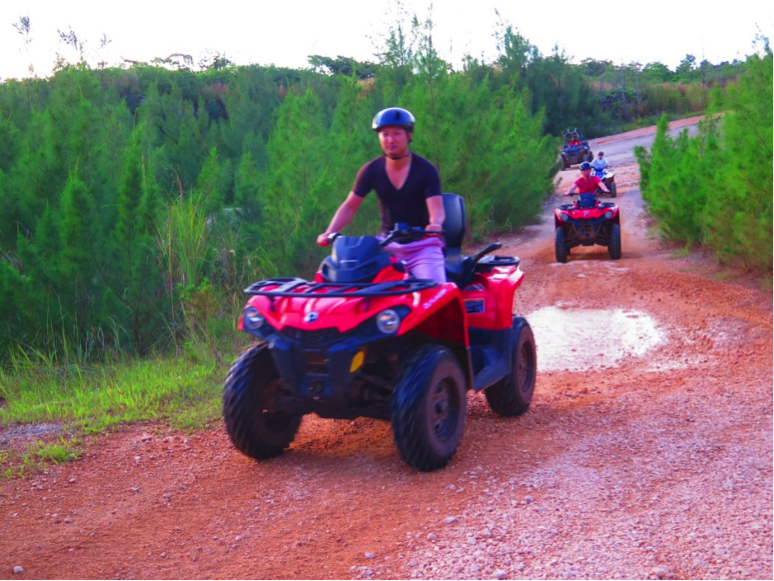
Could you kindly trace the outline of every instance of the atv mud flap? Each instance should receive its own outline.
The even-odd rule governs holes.
[[[495,331],[470,327],[469,332],[471,357],[474,371],[474,390],[479,391],[494,384],[510,373],[513,365],[512,358],[514,337],[512,328]]]

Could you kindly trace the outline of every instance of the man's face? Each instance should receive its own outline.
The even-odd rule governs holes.
[[[589,177],[591,173],[591,169],[590,168],[588,169],[581,170],[582,176],[585,178],[589,178]]]
[[[392,126],[388,126],[381,129],[378,134],[381,147],[384,153],[389,157],[395,158],[405,156],[408,148],[409,140],[409,135],[404,127]]]

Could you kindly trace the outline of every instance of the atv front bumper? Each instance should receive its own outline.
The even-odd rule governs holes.
[[[357,369],[353,369],[357,363],[355,357],[364,347],[363,343],[353,336],[325,345],[320,338],[298,335],[298,340],[292,340],[282,333],[276,333],[268,341],[271,354],[278,372],[293,395],[299,397],[338,399],[345,397]],[[320,332],[305,332],[311,335]]]
[[[382,334],[371,320],[354,329],[342,334],[335,327],[311,331],[287,327],[281,331],[266,326],[256,331],[247,331],[268,343],[270,353],[283,385],[283,394],[275,403],[278,409],[296,413],[316,413],[321,417],[351,419],[362,416],[385,418],[388,413],[388,400],[383,397],[374,397],[373,389],[380,390],[378,385],[369,392],[364,385],[374,381],[381,384],[382,391],[388,394],[391,386],[386,378],[375,378],[363,373],[369,361],[384,359],[385,353],[398,353],[403,340],[394,334]]]

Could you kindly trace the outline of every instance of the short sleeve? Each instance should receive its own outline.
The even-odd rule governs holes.
[[[438,172],[434,165],[427,161],[427,166],[424,195],[425,199],[432,197],[441,195],[441,188],[440,177]]]
[[[352,188],[352,192],[359,197],[363,198],[374,189],[373,170],[373,162],[368,162],[359,170]]]

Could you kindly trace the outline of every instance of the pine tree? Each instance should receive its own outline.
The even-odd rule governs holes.
[[[294,237],[302,237],[307,240],[310,248],[314,245],[314,233],[309,231],[300,219],[304,206],[325,170],[325,161],[323,150],[327,134],[322,123],[319,99],[312,91],[306,91],[301,97],[289,92],[278,112],[277,123],[268,143],[269,163],[264,174],[265,192],[264,199],[265,217],[261,234],[262,242],[276,264],[287,264],[286,257],[290,256]]]
[[[326,180],[330,183],[330,199],[320,211],[331,212],[323,216],[323,226],[320,231],[326,228],[335,210],[351,191],[358,170],[363,164],[380,155],[378,139],[371,126],[375,111],[373,84],[360,82],[353,75],[342,85],[327,142],[329,146],[326,150],[326,163],[328,168]],[[380,225],[377,200],[375,196],[368,196],[362,204],[351,225],[347,227],[347,232],[354,234],[372,234],[379,231]]]
[[[156,326],[150,324],[154,314],[162,310],[156,302],[156,292],[162,285],[153,251],[155,246],[155,226],[157,199],[153,177],[145,168],[141,147],[142,127],[134,131],[131,146],[127,152],[124,172],[119,189],[118,204],[118,222],[113,233],[114,257],[111,262],[112,268],[104,267],[101,273],[106,284],[126,314],[123,326],[130,332],[135,349],[141,354],[145,353],[149,344],[156,338],[151,334],[159,332]],[[111,312],[115,312],[117,307],[107,308]],[[115,300],[108,303],[115,305]]]
[[[772,158],[772,56],[770,49],[763,57],[755,56],[749,59],[737,86],[731,88],[723,104],[727,111],[721,122],[723,130],[722,149],[722,168],[708,201],[706,215],[707,241],[725,260],[740,259],[750,267],[772,269],[772,234],[774,227],[772,216],[773,183]]]
[[[243,220],[250,224],[261,224],[263,217],[263,209],[260,197],[260,175],[251,151],[246,151],[241,157],[241,159],[236,169],[235,182],[235,197],[234,204],[239,210]]]
[[[91,324],[92,306],[99,292],[97,287],[99,279],[96,265],[99,260],[97,242],[100,234],[97,228],[97,215],[95,203],[86,186],[79,178],[77,167],[70,172],[61,200],[61,241],[62,247],[60,269],[62,277],[62,294],[63,304],[69,322],[77,337],[82,338],[83,331]]]

